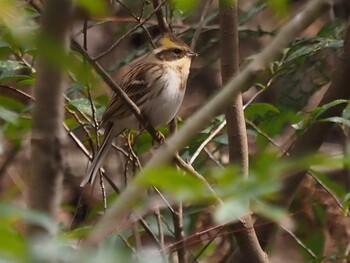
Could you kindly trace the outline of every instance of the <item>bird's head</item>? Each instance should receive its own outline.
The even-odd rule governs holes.
[[[171,34],[167,33],[163,35],[162,35],[160,39],[157,41],[157,47],[154,51],[156,56],[159,60],[166,61],[189,60],[197,55],[195,52],[191,51],[187,44],[177,37]]]

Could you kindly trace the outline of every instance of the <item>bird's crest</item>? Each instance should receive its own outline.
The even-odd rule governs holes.
[[[171,34],[167,33],[163,35],[162,35],[160,39],[158,41],[158,45],[159,47],[163,47],[167,49],[171,48],[186,47],[188,46],[180,39]]]

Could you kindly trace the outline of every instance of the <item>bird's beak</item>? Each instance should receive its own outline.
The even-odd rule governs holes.
[[[192,51],[188,51],[186,55],[191,58],[194,57],[198,56],[198,54]]]

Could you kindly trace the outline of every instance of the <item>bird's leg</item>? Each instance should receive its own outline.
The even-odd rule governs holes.
[[[157,141],[160,143],[158,144],[163,144],[165,140],[165,137],[160,131],[156,130],[155,135],[157,139]]]
[[[156,130],[151,126],[150,126],[148,122],[147,121],[146,125],[142,125],[140,122],[139,129],[140,131],[147,130],[147,128],[145,127],[149,126],[152,128],[153,132],[149,132],[151,135],[153,139],[152,144],[154,148],[157,148],[156,143],[157,142],[159,144],[163,144],[165,140],[165,137],[160,131]]]

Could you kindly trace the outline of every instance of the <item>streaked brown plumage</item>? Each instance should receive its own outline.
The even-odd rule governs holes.
[[[137,105],[150,123],[152,126],[157,127],[169,123],[176,115],[181,105],[184,95],[192,57],[196,55],[185,43],[178,38],[170,34],[164,34],[157,43],[157,48],[148,53],[144,56],[131,63],[131,69],[126,73],[121,82],[120,85],[133,102]],[[81,183],[81,187],[90,182],[92,184],[102,161],[111,146],[114,137],[120,134],[123,130],[138,127],[138,122],[136,118],[126,105],[122,102],[120,98],[115,94],[111,99],[101,120],[101,124],[105,126],[105,130],[104,139],[100,148]]]

